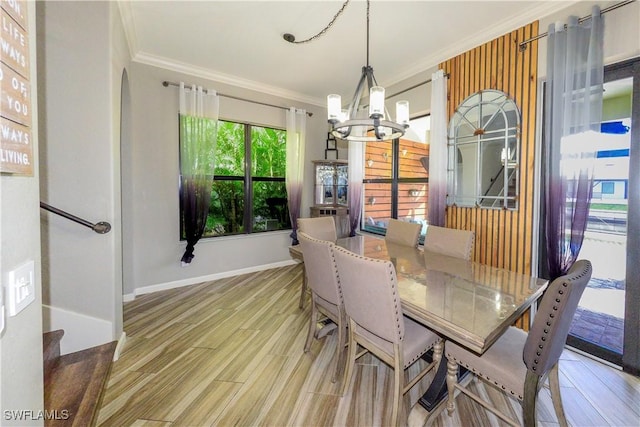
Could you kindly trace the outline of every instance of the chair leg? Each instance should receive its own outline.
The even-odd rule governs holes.
[[[458,369],[458,365],[454,360],[447,359],[447,374],[446,379],[448,395],[447,406],[447,411],[450,417],[452,415],[455,409],[455,387],[457,383]]]
[[[564,412],[563,405],[561,397],[559,379],[559,363],[557,362],[551,369],[549,373],[549,383],[551,395],[552,400],[554,407],[560,426],[567,427],[568,423]]]
[[[317,335],[317,331],[318,313],[317,308],[312,296],[312,304],[310,317],[309,324],[309,328],[305,344],[304,351],[305,353],[309,351],[313,338]]]
[[[349,386],[353,371],[355,362],[356,356],[357,343],[355,341],[353,332],[354,328],[354,324],[350,319],[349,328],[348,353],[346,364],[345,374],[343,380],[341,391],[341,396],[344,396]]]
[[[335,383],[344,363],[344,358],[346,335],[345,321],[343,313],[339,312],[339,317],[340,321],[338,325],[338,340],[335,357],[335,364],[334,373],[331,381]]]
[[[524,427],[536,427],[536,407],[538,388],[540,377],[527,370],[524,387],[524,396],[522,404]]]
[[[444,348],[444,340],[440,340],[434,345],[433,350],[433,365],[437,368],[441,360]]]
[[[404,373],[404,369],[399,354],[399,345],[394,344],[395,349],[394,368],[394,384],[393,386],[394,390],[391,425],[394,426],[398,426],[404,403],[403,395]]]
[[[304,309],[304,305],[307,292],[307,281],[306,270],[303,263],[302,272],[303,278],[301,288],[301,293],[300,297],[299,306],[300,309]]]

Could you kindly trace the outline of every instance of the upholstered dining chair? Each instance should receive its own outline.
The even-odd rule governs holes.
[[[417,247],[422,225],[418,223],[412,223],[395,219],[390,219],[387,228],[385,236],[385,241],[408,246]]]
[[[539,305],[531,330],[527,333],[511,326],[485,353],[478,355],[450,341],[445,343],[445,352],[447,359],[447,381],[448,395],[447,408],[450,415],[454,410],[454,391],[458,389],[511,425],[520,426],[518,422],[512,419],[471,391],[457,382],[457,374],[458,366],[463,366],[488,383],[496,386],[508,395],[517,399],[522,405],[524,426],[536,426],[536,404],[538,392],[548,375],[553,404],[560,426],[568,426],[561,399],[558,372],[558,362],[564,346],[571,323],[581,296],[592,274],[591,262],[581,259],[575,263],[567,274],[556,279],[549,285]]]
[[[473,231],[455,229],[436,226],[432,225],[428,225],[426,231],[424,243],[424,247],[425,251],[430,251],[457,258],[463,259],[469,261],[472,255],[475,235]]]
[[[298,227],[298,231],[316,239],[328,241],[335,243],[337,240],[337,234],[334,216],[320,216],[322,217],[304,218],[298,218],[297,223]],[[299,304],[299,308],[303,310],[308,289],[306,273],[306,268],[303,263],[303,279]]]
[[[334,216],[319,216],[321,217],[305,218],[297,218],[298,230],[316,239],[328,241],[335,243],[337,240],[337,234]]]
[[[309,351],[313,338],[318,336],[318,330],[317,325],[323,315],[330,319],[337,325],[338,335],[338,342],[335,357],[335,367],[331,381],[335,382],[344,364],[344,349],[346,342],[346,319],[342,294],[338,279],[337,270],[333,254],[334,243],[313,238],[303,232],[299,232],[298,237],[302,250],[312,302],[308,333],[304,349],[305,353]]]
[[[394,370],[394,387],[391,425],[397,425],[403,408],[404,395],[439,363],[442,355],[443,341],[433,332],[403,315],[398,292],[396,273],[393,264],[389,261],[363,257],[339,247],[334,247],[334,254],[343,295],[349,330],[348,351],[345,374],[342,387],[342,396],[347,391],[354,369],[355,360],[362,354],[355,354],[358,345],[366,349]],[[416,362],[432,347],[434,351],[433,361],[410,381],[405,380],[405,370]]]

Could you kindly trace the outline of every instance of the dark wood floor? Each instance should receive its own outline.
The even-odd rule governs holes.
[[[128,338],[123,354],[114,364],[97,423],[103,426],[332,426],[336,425],[359,426],[387,425],[389,419],[390,369],[369,354],[359,359],[350,388],[344,397],[338,396],[339,384],[331,383],[329,374],[337,338],[331,335],[314,342],[309,353],[303,353],[309,309],[299,310],[298,305],[302,268],[296,265],[141,296],[125,305],[125,328]],[[569,423],[574,426],[640,426],[640,379],[566,350],[560,364],[562,394]],[[502,426],[502,422],[465,396],[459,395],[456,401],[458,410],[450,417],[443,411],[430,419],[429,424],[437,426]],[[516,417],[520,417],[520,404],[478,381],[470,386],[478,393],[490,399]],[[548,390],[543,389],[539,400],[538,417],[540,427],[557,425]],[[421,407],[416,406],[409,416],[409,425],[424,425],[425,419]],[[411,394],[411,402],[415,402],[430,380],[428,375]]]

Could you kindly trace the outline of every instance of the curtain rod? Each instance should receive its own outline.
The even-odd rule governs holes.
[[[389,99],[404,93],[421,86],[432,82],[432,79],[427,79],[427,80],[414,84],[414,85],[395,93],[387,96],[384,97],[388,99]],[[444,76],[448,78],[450,75],[449,73],[445,73]],[[366,104],[362,106],[367,108],[368,104],[367,104]]]
[[[386,98],[391,98],[409,91],[418,87],[432,82],[432,79],[427,79],[427,80],[420,82],[400,91],[390,95],[386,96]],[[445,73],[445,77],[449,78],[449,73]]]
[[[528,44],[534,41],[542,38],[548,36],[548,32],[545,32],[538,35],[523,41],[523,42],[519,43],[519,50],[522,52],[526,50]],[[637,0],[627,0],[602,9],[600,13],[603,14],[614,10],[632,3]],[[589,16],[585,16],[579,19],[577,23],[581,23],[592,18],[590,15]]]
[[[249,99],[244,98],[225,94],[217,92],[217,95],[228,98],[252,103],[272,107],[287,110],[289,109],[289,107],[285,107],[273,104],[266,103]],[[174,82],[165,81],[161,82],[164,87],[173,86],[179,87],[181,85]],[[305,112],[310,117],[314,116],[312,112]],[[190,88],[192,86],[185,83],[185,87]]]

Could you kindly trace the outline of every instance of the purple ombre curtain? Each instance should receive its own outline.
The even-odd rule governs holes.
[[[348,160],[349,164],[348,173],[348,205],[349,213],[350,237],[355,236],[360,226],[362,211],[363,186],[364,168],[364,144],[359,141],[349,141],[348,152]]]
[[[188,266],[194,257],[194,247],[204,233],[209,209],[214,172],[219,104],[219,98],[215,91],[203,89],[194,85],[188,89],[181,81],[179,97],[180,155],[180,192],[182,229],[187,243],[181,262],[182,266]]]
[[[427,172],[429,181],[428,202],[428,221],[429,225],[445,226],[446,214],[447,170],[447,77],[442,69],[432,75],[430,130],[429,165]]]
[[[291,237],[293,246],[298,244],[297,235],[297,220],[300,216],[301,202],[304,174],[304,161],[306,130],[306,111],[291,107],[286,114],[286,186],[289,212],[292,229]]]
[[[547,68],[547,80],[545,88],[544,135],[545,145],[544,149],[545,199],[544,224],[549,277],[554,279],[566,273],[577,259],[581,248],[587,223],[593,183],[592,167],[602,115],[602,102],[604,69],[603,60],[603,20],[598,6],[593,6],[591,19],[579,24],[577,17],[571,16],[565,26],[560,23],[550,25],[548,33]]]

